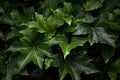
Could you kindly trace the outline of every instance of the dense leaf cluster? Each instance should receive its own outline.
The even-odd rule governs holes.
[[[63,0],[0,0],[0,79],[3,80],[120,80],[120,56],[119,52],[120,46],[120,40],[119,36],[120,32],[120,0]]]

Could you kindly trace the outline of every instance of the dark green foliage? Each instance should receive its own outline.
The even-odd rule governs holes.
[[[120,56],[119,52],[120,46],[120,40],[119,36],[120,32],[120,0],[114,0],[116,1],[110,0],[0,0],[0,80],[120,80]]]

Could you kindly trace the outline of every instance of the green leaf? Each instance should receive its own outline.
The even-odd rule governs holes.
[[[77,54],[73,53],[69,55],[66,59],[67,60],[63,60],[62,62],[62,59],[59,67],[59,72],[60,80],[64,80],[62,79],[69,73],[72,78],[72,80],[80,80],[80,76],[81,72],[85,72],[83,73],[88,74],[97,73],[98,71],[93,65],[88,62],[92,61],[88,58],[82,55],[80,55],[86,53],[86,51],[81,51]]]
[[[66,56],[70,54],[70,51],[78,46],[83,46],[86,41],[87,43],[87,38],[81,38],[73,37],[70,44],[67,43],[59,44],[63,52],[64,56],[64,58],[68,57]]]
[[[120,9],[116,9],[113,11],[116,15],[120,15]]]
[[[109,22],[110,28],[110,29],[115,30],[120,30],[120,24],[118,25],[117,23]]]
[[[16,54],[13,53],[12,55],[9,55],[9,52],[7,53],[7,55],[9,55],[8,59],[6,59],[6,60],[5,59],[1,59],[3,61],[2,63],[4,64],[2,64],[0,63],[0,71],[2,73],[1,80],[12,80],[12,78],[15,74],[19,74],[20,70],[18,69],[18,66],[17,63],[19,63],[17,61],[18,60],[18,56]],[[1,57],[3,57],[0,55]],[[4,60],[5,60],[5,63]],[[5,53],[6,54],[6,53]],[[5,58],[5,57],[4,58]]]
[[[51,65],[53,61],[53,59],[45,59],[45,69],[48,69]]]
[[[11,16],[13,20],[16,25],[21,25],[22,24],[24,20],[24,16],[16,10],[15,10],[11,12],[10,15]]]
[[[88,11],[100,8],[101,6],[102,8],[102,4],[100,0],[87,0],[85,4],[84,5],[85,10]]]
[[[34,7],[29,7],[31,8],[28,8],[24,10],[25,18],[25,19],[29,20],[34,18]]]
[[[113,72],[108,72],[108,76],[109,76],[111,80],[116,80],[117,78],[117,74]]]
[[[67,12],[71,12],[72,10],[72,4],[67,2],[64,2],[64,8],[66,11]]]
[[[4,37],[3,36],[3,33],[0,31],[0,38]]]
[[[22,43],[18,42],[20,43],[16,43],[12,45],[11,46],[8,50],[11,51],[18,51],[22,53],[19,57],[19,62],[18,62],[20,70],[21,69],[23,69],[29,62],[33,61],[34,63],[34,64],[38,65],[41,69],[43,65],[44,57],[45,55],[49,57],[51,56],[51,50],[49,46],[48,45],[44,43],[40,43],[36,45],[32,45],[27,43]]]
[[[64,15],[63,17],[63,21],[64,19],[65,21],[68,25],[71,25],[72,21],[72,16],[70,15]]]
[[[115,73],[120,73],[120,59],[118,59],[113,63],[112,64],[111,68],[110,66],[110,71],[114,72]]]
[[[114,55],[115,51],[115,49],[109,46],[106,46],[102,47],[102,55],[105,61],[105,63],[109,63],[108,62],[113,55]]]
[[[45,42],[46,43],[50,45],[60,44],[64,43],[62,44],[67,43],[68,40],[66,36],[62,34],[57,34],[56,36]]]
[[[45,29],[44,30],[42,23],[41,26],[38,22],[32,21],[30,21],[26,23],[21,24],[27,26],[29,27],[27,28],[34,28],[38,30],[38,32],[42,33],[46,32]]]
[[[23,39],[27,40],[28,41],[32,41],[35,37],[36,33],[34,29],[30,29],[28,28],[23,30],[22,30],[18,33],[21,33],[23,35]],[[30,35],[33,34],[35,35]]]
[[[16,68],[15,66],[10,66],[10,65],[8,65],[2,69],[5,69],[5,73],[3,73],[1,80],[12,80],[12,78],[14,75],[17,74],[19,71],[18,68]],[[6,69],[5,68],[6,68]]]
[[[39,24],[39,25],[43,26],[44,22],[45,19],[44,19],[43,15],[41,15],[36,12],[35,15],[35,17],[37,21]]]
[[[87,25],[78,24],[76,28],[74,29],[76,29],[74,33],[73,34],[73,35],[77,35],[88,34],[90,32],[91,28],[92,27],[85,26]]]
[[[94,43],[98,43],[98,42],[110,45],[111,46],[116,47],[115,42],[117,39],[117,35],[116,35],[113,33],[109,31],[102,27],[93,27],[90,33],[89,38],[90,45],[93,45]]]

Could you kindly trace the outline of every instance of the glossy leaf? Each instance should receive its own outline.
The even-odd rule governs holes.
[[[59,34],[49,40],[44,43],[46,43],[50,45],[61,44],[67,43],[67,39],[68,40],[66,36],[64,35]]]
[[[101,1],[99,0],[87,0],[87,1],[84,5],[85,10],[87,11],[96,9],[101,7],[102,5]],[[94,4],[94,5],[93,6],[93,4]]]
[[[108,62],[113,55],[114,55],[115,51],[115,49],[111,47],[107,46],[103,47],[102,48],[102,55],[105,61],[105,63],[109,63]]]
[[[20,51],[22,53],[20,57],[19,56],[19,61],[18,65],[19,63],[19,68],[22,69],[31,61],[35,62],[33,63],[39,66],[41,68],[42,68],[44,59],[44,55],[48,56],[49,58],[51,55],[51,50],[47,44],[45,44],[41,43],[36,45],[37,46],[27,44],[25,43],[21,43],[22,45],[21,46],[17,44],[14,44],[7,50],[12,51]]]
[[[72,80],[80,80],[80,76],[81,72],[85,72],[83,73],[88,74],[99,72],[98,71],[93,65],[88,62],[92,61],[90,59],[85,57],[86,56],[79,55],[87,52],[83,51],[81,51],[81,52],[77,54],[73,53],[68,56],[66,60],[61,62],[59,70],[60,80],[62,80],[69,72],[70,76],[71,74]]]
[[[91,29],[92,28],[85,25],[82,25],[78,24],[75,31],[73,35],[77,35],[88,34],[90,31]]]
[[[35,37],[36,33],[34,29],[32,29],[26,28],[28,29],[22,30],[19,32],[23,35],[23,39],[24,39],[28,41],[32,41]],[[35,35],[30,35],[33,34]]]
[[[116,80],[117,78],[117,74],[113,72],[108,72],[108,76],[109,76],[111,80]]]
[[[79,38],[73,37],[71,43],[70,44],[66,43],[60,44],[60,46],[63,52],[64,56],[64,58],[68,57],[66,56],[70,54],[70,51],[78,46],[83,46],[86,41],[87,43],[87,39],[85,38]]]
[[[93,45],[94,43],[98,43],[98,42],[110,45],[111,46],[116,47],[115,42],[117,39],[117,35],[115,35],[115,34],[108,31],[102,27],[96,27],[91,29],[93,30],[90,32],[89,39],[90,44]]]

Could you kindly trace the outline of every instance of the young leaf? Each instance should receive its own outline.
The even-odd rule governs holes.
[[[36,33],[34,29],[30,29],[28,28],[23,30],[22,30],[18,33],[21,33],[23,35],[23,39],[24,39],[30,42],[31,41],[35,38]],[[35,35],[30,35],[33,34]]]
[[[62,34],[57,34],[56,36],[45,42],[46,43],[50,45],[60,44],[64,43],[62,44],[67,43],[68,40],[66,36]]]
[[[117,74],[113,72],[108,72],[108,76],[109,76],[111,80],[116,80],[117,78]]]
[[[101,7],[102,5],[101,1],[99,0],[87,0],[85,4],[84,5],[85,10],[88,11],[96,9]]]
[[[64,56],[64,58],[68,57],[66,56],[70,54],[70,51],[78,46],[83,46],[86,41],[87,43],[87,38],[79,38],[73,37],[71,43],[69,44],[67,43],[59,44],[63,52]]]

